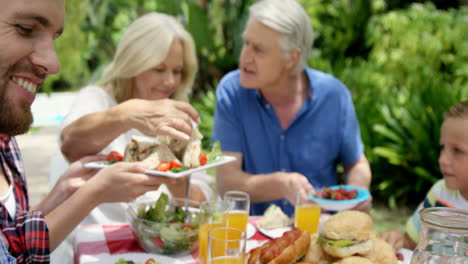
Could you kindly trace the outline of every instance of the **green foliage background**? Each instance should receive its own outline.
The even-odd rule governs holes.
[[[335,75],[347,85],[352,92],[367,156],[370,160],[373,172],[372,192],[375,198],[386,201],[392,206],[420,201],[430,187],[440,176],[438,165],[439,133],[443,112],[454,103],[468,98],[468,8],[455,1],[346,0],[299,0],[310,16],[315,35],[315,41],[309,61],[310,66]],[[62,67],[60,74],[49,79],[45,86],[45,91],[75,90],[90,82],[98,80],[101,70],[110,60],[120,37],[128,24],[140,15],[152,11],[169,13],[179,18],[194,37],[200,64],[200,68],[192,99],[202,118],[201,131],[205,136],[204,147],[209,148],[215,102],[214,90],[219,79],[227,72],[236,68],[242,43],[240,36],[246,21],[248,8],[254,0],[89,0],[66,0],[67,18],[65,34],[56,43]]]

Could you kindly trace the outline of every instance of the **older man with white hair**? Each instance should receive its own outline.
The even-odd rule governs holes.
[[[308,52],[312,48],[313,36],[310,19],[301,5],[294,0],[262,0],[251,6],[248,22],[242,36],[244,43],[241,53],[239,69],[227,74],[218,85],[216,94],[217,98],[213,140],[220,140],[224,153],[238,157],[237,161],[220,167],[217,172],[217,180],[218,188],[221,193],[233,189],[244,191],[250,194],[252,204],[250,214],[261,215],[271,203],[278,204],[287,215],[293,215],[297,192],[301,200],[306,200],[308,194],[321,187],[337,184],[336,165],[340,162],[344,167],[347,184],[368,189],[371,181],[371,173],[369,164],[364,154],[357,118],[350,93],[346,86],[333,76],[307,67]],[[372,203],[368,200],[358,205],[355,209],[368,210]]]

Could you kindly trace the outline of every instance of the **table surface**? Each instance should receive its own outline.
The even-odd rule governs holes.
[[[82,264],[93,263],[103,263],[102,261],[109,258],[109,256],[119,254],[145,252],[140,246],[129,225],[130,224],[120,224],[118,225],[92,225],[81,227],[78,231],[74,243],[74,263]],[[247,250],[249,250],[256,247],[265,241],[270,239],[255,229],[255,233],[247,242]],[[175,258],[187,264],[198,264],[198,252],[196,249],[192,254],[180,256]],[[261,217],[250,217],[249,222],[253,224]]]
[[[133,257],[138,256],[138,261],[144,264],[144,260],[154,256],[154,259],[158,261],[162,264],[198,264],[198,251],[196,250],[190,254],[186,255],[169,258],[164,256],[153,254],[141,254],[145,252],[140,246],[129,225],[130,224],[121,224],[117,225],[92,225],[81,227],[76,233],[76,237],[74,243],[74,264],[107,263],[114,264],[117,257],[122,256],[129,256],[131,253]],[[247,241],[246,250],[248,251],[256,247],[270,239],[255,228],[255,234]],[[409,264],[410,262],[412,251],[405,249],[398,251],[406,257],[403,262],[399,262],[399,264]],[[260,216],[249,217],[249,223],[253,224],[262,217]],[[321,215],[321,223],[328,218],[329,215]]]

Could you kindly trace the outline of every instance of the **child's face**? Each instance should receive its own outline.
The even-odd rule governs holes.
[[[441,130],[441,136],[440,140],[441,150],[439,157],[439,165],[447,187],[456,190],[460,190],[461,194],[466,198],[468,197],[468,118],[447,118],[442,125]]]

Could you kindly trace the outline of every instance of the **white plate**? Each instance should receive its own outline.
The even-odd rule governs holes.
[[[397,253],[401,253],[403,256],[403,261],[398,261],[398,264],[410,264],[413,251],[409,249],[403,248],[402,248],[398,250]]]
[[[256,231],[256,229],[254,225],[250,223],[248,223],[247,226],[247,235],[246,233],[247,239],[249,239],[254,236],[254,235]]]
[[[272,229],[266,229],[262,228],[257,225],[257,228],[261,233],[270,238],[278,238],[282,236],[283,234],[284,233],[292,229],[292,227],[290,226],[278,228]]]
[[[100,256],[95,258],[91,257],[86,259],[81,258],[80,261],[81,264],[90,263],[104,263],[113,264],[117,262],[121,258],[128,261],[132,261],[136,263],[143,264],[149,259],[151,258],[161,264],[184,264],[184,262],[167,256],[155,254],[143,253],[122,253],[124,254],[104,255],[98,255]]]
[[[261,233],[270,238],[277,238],[282,236],[283,234],[284,233],[292,229],[292,226],[283,227],[274,229],[266,229],[262,228],[257,225],[256,226],[256,227]],[[319,230],[321,232],[323,223],[330,217],[330,214],[324,213],[323,213],[320,215]]]
[[[144,171],[146,174],[158,176],[163,176],[171,178],[179,178],[200,171],[219,166],[233,161],[237,159],[236,158],[232,156],[225,156],[215,161],[199,167],[190,169],[176,173],[169,172],[165,172],[154,170],[146,170]],[[85,164],[84,167],[89,168],[97,169],[101,169],[110,166],[107,161],[97,161],[95,162],[90,162]]]

